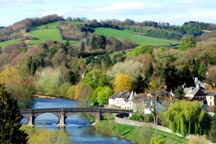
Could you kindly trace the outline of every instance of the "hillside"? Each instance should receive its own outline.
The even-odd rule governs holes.
[[[153,46],[168,45],[172,44],[173,45],[178,44],[178,42],[176,41],[167,40],[158,38],[156,38],[145,36],[138,35],[137,33],[129,31],[123,30],[119,30],[108,28],[95,28],[95,32],[98,34],[103,35],[110,37],[121,38],[125,39],[129,39],[136,43],[140,45],[144,44]]]
[[[194,22],[195,21],[186,22],[181,26],[177,26],[166,23],[158,23],[153,21],[135,22],[132,20],[128,19],[124,21],[113,20],[101,21],[99,22],[95,20],[82,20],[78,18],[70,19],[65,19],[56,15],[52,15],[39,18],[28,18],[18,22],[8,27],[0,29],[0,46],[2,47],[13,44],[17,44],[22,41],[28,45],[37,45],[43,43],[48,40],[52,40],[61,42],[65,42],[67,40],[76,47],[80,47],[82,42],[85,46],[85,50],[89,51],[91,48],[91,40],[94,35],[101,35],[105,36],[108,43],[111,42],[113,45],[113,39],[111,38],[116,38],[115,42],[119,41],[121,43],[130,43],[130,45],[135,45],[131,47],[132,49],[136,45],[142,45],[144,44],[152,46],[178,45],[182,38],[188,35],[194,35],[195,37],[199,37],[207,34],[205,33],[210,33],[216,29],[216,26],[213,24]]]

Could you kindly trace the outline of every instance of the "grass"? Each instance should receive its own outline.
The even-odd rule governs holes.
[[[29,33],[33,35],[33,40],[31,40],[28,44],[28,45],[32,45],[39,44],[45,42],[45,41],[50,39],[51,40],[63,42],[67,42],[66,41],[62,39],[59,29],[57,29],[58,24],[59,26],[59,21],[58,21],[56,22],[55,22],[43,25],[37,26],[32,27],[30,32]],[[76,45],[77,43],[77,41],[72,41],[71,39],[70,43],[73,45]]]
[[[20,37],[19,39],[15,39],[2,42],[0,42],[0,46],[3,47],[7,45],[15,44],[20,42],[21,41]]]
[[[125,31],[119,30],[108,28],[95,28],[96,33],[110,37],[120,38],[129,39],[136,43],[141,45],[144,44],[150,45],[153,46],[167,45],[172,44],[178,44],[178,42],[176,41],[167,40],[158,38],[154,38],[150,37],[137,35],[136,33]]]
[[[42,29],[40,30],[36,30],[30,31],[30,34],[32,34],[34,38],[32,39],[34,40],[32,40],[27,44],[32,45],[42,43],[49,39],[51,40],[62,41],[64,40],[62,38],[60,32],[58,29]]]
[[[73,24],[77,25],[82,23],[83,22],[71,21],[65,21],[65,23],[69,24]]]
[[[59,24],[59,21],[55,21],[57,22],[54,22],[42,25],[38,26],[33,26],[31,29],[31,31],[35,30],[48,29],[56,29]]]
[[[122,138],[127,139],[131,141],[135,142],[139,139],[138,134],[143,127],[132,126],[128,125],[120,124],[116,124],[114,121],[114,116],[107,115],[99,124],[96,124],[96,130],[102,133],[107,134],[108,134],[108,136],[115,136]],[[152,128],[153,134],[152,136],[155,137],[163,138],[165,142],[165,144],[182,144],[187,142],[187,139],[180,137],[174,134],[165,132],[157,129]],[[138,140],[141,141],[143,140]],[[99,131],[98,129],[99,127]]]

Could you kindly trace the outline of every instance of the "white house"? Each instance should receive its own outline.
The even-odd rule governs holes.
[[[215,106],[216,98],[216,92],[207,92],[206,95],[206,99],[208,107],[209,106]]]
[[[116,107],[127,110],[132,110],[133,108],[133,100],[134,94],[133,92],[129,93],[128,91],[123,91],[125,92],[117,93],[116,93],[109,98],[109,106],[112,107]]]

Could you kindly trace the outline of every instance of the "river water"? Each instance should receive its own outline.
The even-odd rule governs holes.
[[[133,143],[126,140],[117,138],[118,137],[104,137],[100,134],[96,133],[95,130],[94,126],[90,125],[89,121],[85,119],[82,115],[83,114],[74,114],[67,118],[66,121],[67,124],[65,128],[60,128],[55,124],[58,122],[58,118],[53,114],[49,113],[45,113],[40,115],[36,118],[36,128],[42,128],[40,127],[46,128],[50,130],[56,130],[60,129],[66,131],[70,136],[71,141],[76,144],[131,144]],[[75,107],[79,106],[77,101],[59,98],[53,99],[47,99],[35,98],[35,103],[32,108],[36,109],[45,108],[60,108]],[[22,121],[23,123],[27,123],[27,119],[23,119]]]

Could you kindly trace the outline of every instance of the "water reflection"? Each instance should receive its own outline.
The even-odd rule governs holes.
[[[38,116],[35,121],[36,123],[36,128],[46,128],[50,130],[56,130],[60,129],[64,130],[68,133],[70,138],[73,143],[78,144],[82,143],[83,144],[132,144],[132,143],[123,139],[121,139],[114,137],[111,138],[107,137],[103,137],[102,135],[95,132],[95,128],[89,123],[81,113],[73,114],[66,119],[66,124],[67,124],[65,128],[59,128],[57,125],[58,121],[58,117],[53,114],[49,113],[45,113]],[[66,107],[64,108],[71,107],[77,107],[78,105],[77,101],[64,99],[59,98],[55,99],[44,99],[36,98],[35,101],[36,102],[33,107],[34,109],[47,108],[61,108]],[[22,122],[26,124],[28,123],[27,119],[23,119]]]

